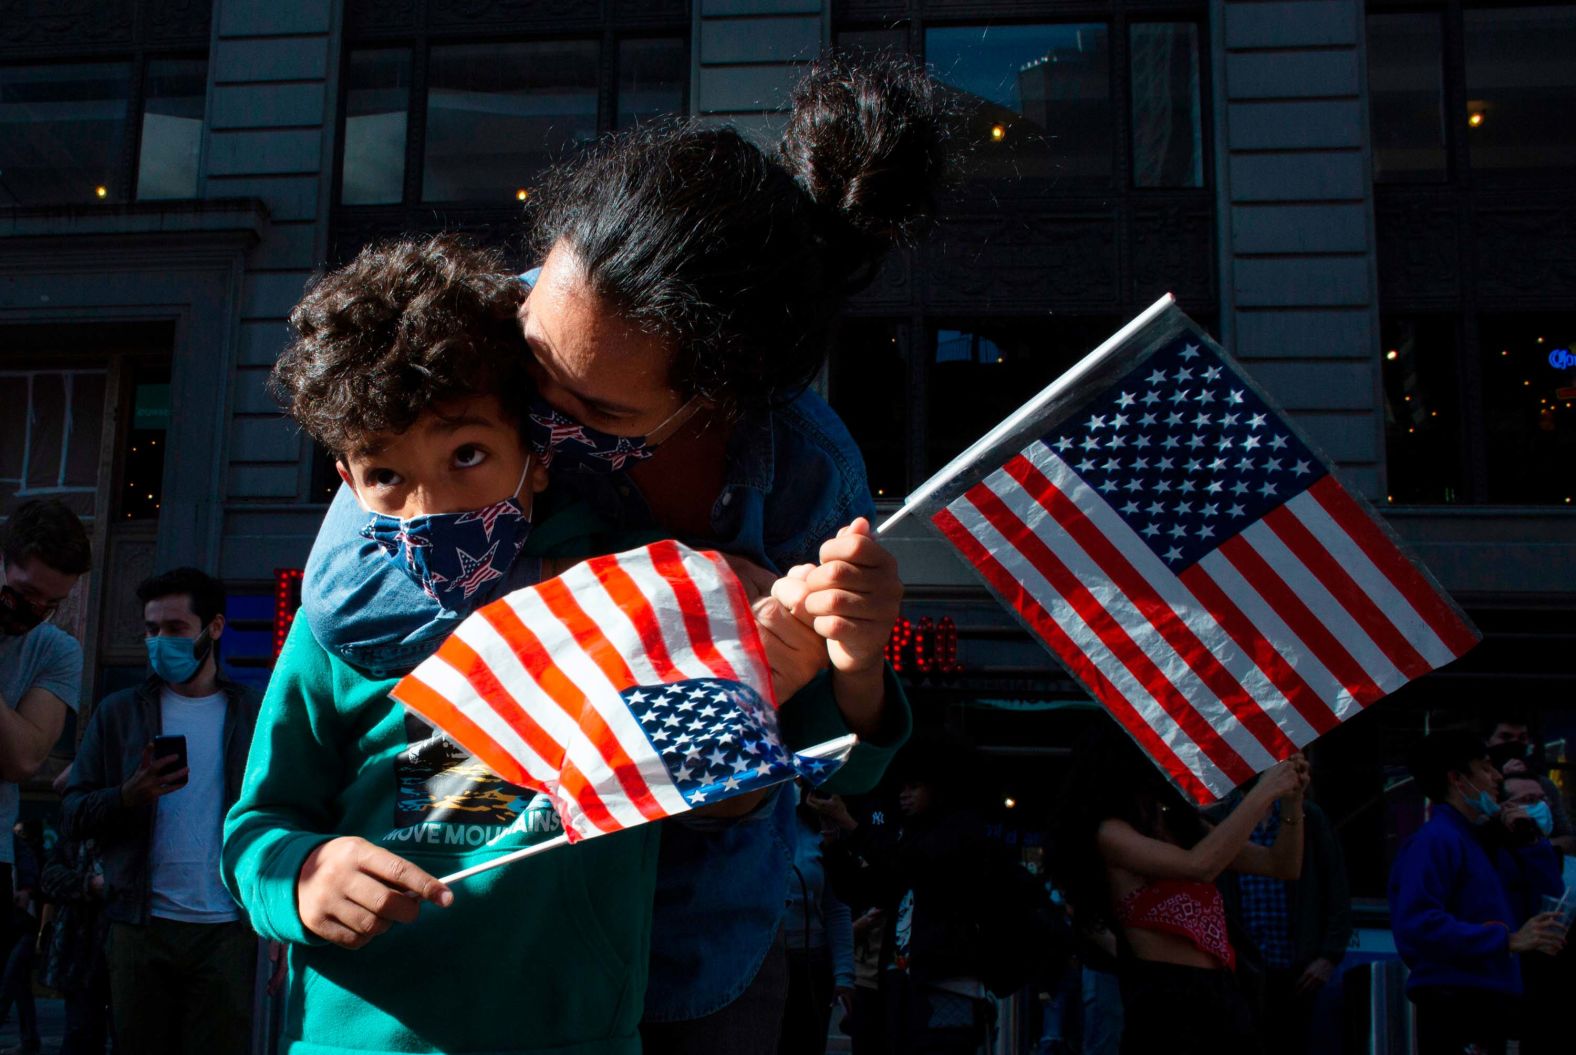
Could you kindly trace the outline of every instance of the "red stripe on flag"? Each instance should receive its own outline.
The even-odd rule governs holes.
[[[620,565],[615,557],[610,556],[587,561],[587,567],[594,573],[611,600],[628,618],[638,635],[647,661],[664,683],[683,679],[684,675],[672,660],[661,632],[657,615],[650,602],[628,571]]]
[[[1332,477],[1327,476],[1311,486],[1308,492],[1355,542],[1370,560],[1412,606],[1420,616],[1454,655],[1460,656],[1476,644],[1480,638],[1366,512]]]
[[[1265,674],[1310,726],[1322,735],[1335,728],[1340,723],[1329,704],[1320,697],[1278,650],[1225,593],[1203,568],[1195,564],[1181,573],[1178,578],[1238,646]]]
[[[545,791],[518,761],[444,696],[414,676],[406,676],[396,687],[392,694],[405,706],[423,717],[451,737],[462,747],[480,760],[506,781],[524,787]]]
[[[1428,672],[1432,667],[1333,556],[1294,515],[1283,505],[1270,511],[1263,519],[1265,524],[1314,575],[1393,664],[1410,680]]]
[[[1034,629],[1162,768],[1198,803],[1211,803],[1217,798],[1156,732],[1029,592],[946,508],[934,514],[933,522],[946,538],[981,572],[994,588]]]
[[[648,549],[654,567],[675,593],[679,614],[682,619],[692,649],[700,662],[710,668],[714,676],[735,681],[741,681],[727,660],[717,649],[712,639],[705,601],[684,567],[677,543],[671,540],[664,540],[650,545]]]
[[[580,648],[599,668],[615,690],[621,692],[635,684],[635,679],[622,658],[593,619],[583,610],[560,578],[553,578],[538,585],[537,593],[547,608],[569,631]],[[658,820],[670,815],[656,800],[643,775],[597,706],[588,699],[580,717],[580,726],[610,769],[630,800],[647,820]],[[622,699],[608,700],[608,706],[628,707]]]
[[[1321,663],[1351,694],[1362,707],[1382,697],[1383,693],[1374,681],[1321,621],[1308,609],[1284,580],[1239,534],[1223,543],[1218,550],[1262,597],[1300,640],[1311,650]]]
[[[1202,681],[1274,757],[1283,759],[1296,751],[1296,746],[1240,684],[1166,602],[1157,596],[1147,579],[1131,564],[1116,544],[1089,519],[1080,508],[1021,453],[1008,462],[1004,470],[1022,485],[1033,499],[1051,512],[1058,522]]]
[[[520,706],[519,702],[501,684],[495,673],[483,658],[457,634],[451,634],[435,653],[465,679],[481,700],[541,758],[555,769],[561,764],[564,747]]]
[[[555,666],[540,641],[506,602],[498,602],[483,607],[478,613],[502,636],[549,700],[563,710],[578,727],[584,713],[590,710],[583,694],[566,675]],[[593,786],[578,769],[566,761],[560,763],[561,788],[577,802],[588,821],[603,832],[617,831],[623,826],[610,813]]]
[[[755,663],[765,684],[761,686],[763,698],[774,711],[780,703],[775,696],[775,688],[772,683],[769,664],[756,620],[752,611],[742,582],[721,554],[708,551],[698,555],[713,564],[724,585],[734,621],[740,637],[740,643]]]
[[[1239,784],[1252,777],[1255,772],[1186,699],[1091,593],[1037,536],[984,484],[977,484],[966,496],[1001,535],[1031,562],[1090,627],[1116,658],[1131,672],[1158,703],[1228,778]]]

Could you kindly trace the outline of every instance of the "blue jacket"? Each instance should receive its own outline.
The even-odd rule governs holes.
[[[692,817],[665,822],[660,852],[645,1019],[683,1022],[721,1009],[738,997],[755,977],[782,924],[792,866],[793,796],[778,794],[742,820],[724,822]],[[725,485],[711,508],[709,536],[682,540],[742,556],[778,571],[817,559],[819,546],[846,522],[875,513],[859,451],[839,418],[815,393],[806,391],[785,404],[746,418],[735,426],[726,457]],[[408,669],[436,648],[458,622],[442,611],[400,569],[357,535],[367,516],[343,487],[326,516],[306,568],[301,611],[319,645],[380,677]],[[555,477],[542,500],[585,503],[613,538],[651,529],[654,520],[638,489],[624,474]],[[889,670],[886,681],[889,718],[881,736],[863,741],[825,790],[847,793],[865,792],[878,783],[888,761],[909,735],[910,715],[902,688]],[[829,677],[823,676],[781,707],[779,714],[785,743],[806,747],[847,732],[831,698]],[[534,581],[535,569],[517,567],[478,604]]]
[[[1431,818],[1400,850],[1390,873],[1389,896],[1392,928],[1398,950],[1410,970],[1407,991],[1443,986],[1482,989],[1518,996],[1522,990],[1518,958],[1509,952],[1509,936],[1536,912],[1539,896],[1561,892],[1559,853],[1544,839],[1525,847],[1509,848],[1497,841],[1498,826],[1479,830],[1450,805],[1436,804]]]

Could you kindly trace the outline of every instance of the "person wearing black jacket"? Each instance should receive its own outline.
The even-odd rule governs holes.
[[[899,787],[900,824],[875,827],[856,824],[845,809],[831,815],[844,834],[828,844],[828,870],[834,887],[856,904],[874,904],[883,910],[881,990],[890,1050],[898,1055],[972,1055],[987,1038],[993,1013],[987,982],[994,967],[988,941],[994,878],[1022,871],[1002,845],[987,838],[982,820],[965,805],[962,789],[968,785],[964,751],[955,745],[922,740],[909,744],[894,762],[890,776]]]
[[[223,816],[239,795],[258,712],[258,693],[223,676],[216,653],[225,625],[223,584],[194,568],[180,568],[154,577],[139,585],[152,675],[141,686],[106,696],[89,718],[64,796],[65,836],[95,842],[103,863],[114,1034],[118,1050],[155,1052],[244,1051],[249,1042],[257,943],[249,924],[220,881],[218,864]],[[185,766],[178,752],[155,757],[155,737],[173,734],[185,737]]]

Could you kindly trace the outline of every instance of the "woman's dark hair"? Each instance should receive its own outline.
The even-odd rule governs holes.
[[[502,394],[505,411],[518,417],[524,407],[515,396],[529,390],[528,354],[517,315],[525,290],[497,253],[476,247],[453,235],[406,239],[365,247],[348,265],[319,277],[289,316],[296,336],[273,368],[269,388],[288,413],[313,439],[341,457],[362,447],[376,433],[402,433],[434,405],[481,394]]]
[[[794,393],[814,377],[827,355],[834,319],[846,299],[873,278],[887,250],[922,231],[935,214],[935,195],[947,175],[948,100],[932,80],[910,62],[883,57],[855,64],[829,57],[815,64],[791,96],[792,108],[778,151],[770,156],[735,130],[685,122],[650,125],[610,138],[594,151],[551,172],[531,197],[530,237],[538,260],[560,242],[574,252],[590,286],[629,322],[675,347],[671,382],[684,394],[703,396],[728,412]]]
[[[1194,846],[1206,833],[1199,813],[1115,723],[1104,718],[1074,747],[1072,767],[1063,785],[1058,812],[1053,863],[1057,884],[1076,912],[1081,925],[1115,927],[1105,865],[1097,846],[1098,827],[1107,819],[1123,820],[1143,834],[1172,840],[1185,847]]]

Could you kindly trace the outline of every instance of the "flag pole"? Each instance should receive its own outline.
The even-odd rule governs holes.
[[[980,457],[984,452],[1015,432],[1039,413],[1046,403],[1063,392],[1097,364],[1110,349],[1124,342],[1175,303],[1174,295],[1166,293],[1087,355],[1044,388],[1040,393],[950,461],[916,490],[909,495],[904,504],[874,531],[878,536],[884,533]]]
[[[537,854],[562,845],[567,845],[569,841],[567,834],[561,834],[553,838],[461,870],[440,878],[439,882],[447,885],[481,873]]]

